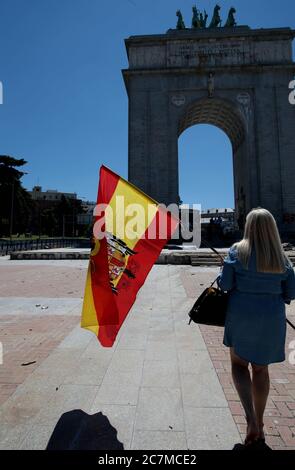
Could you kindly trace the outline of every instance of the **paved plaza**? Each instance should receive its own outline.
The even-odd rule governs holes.
[[[219,267],[202,268],[187,266],[157,265],[151,271],[112,348],[102,348],[93,334],[79,327],[81,307],[88,262],[84,260],[40,261],[12,261],[3,256],[0,260],[0,339],[3,345],[4,359],[0,369],[0,449],[45,449],[58,421],[76,410],[82,410],[84,416],[102,413],[114,430],[117,440],[127,449],[191,449],[230,449],[245,438],[245,418],[231,379],[228,351],[222,344],[222,328],[188,326],[187,314],[196,297],[218,273]],[[267,443],[274,449],[295,449],[295,368],[286,359],[285,363],[271,366],[271,390],[265,417]],[[288,347],[290,341],[295,339],[295,332],[288,328],[287,359],[291,351]],[[291,305],[286,308],[291,321],[295,321],[295,307]]]

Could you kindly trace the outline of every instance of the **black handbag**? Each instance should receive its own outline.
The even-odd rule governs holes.
[[[189,313],[190,320],[189,321],[189,325],[192,321],[198,324],[201,324],[213,326],[224,326],[225,324],[226,313],[229,295],[229,293],[223,291],[218,287],[213,287],[218,277],[217,277],[210,286],[206,288],[196,301]],[[203,240],[201,241],[206,245],[213,251],[221,258],[223,265],[223,259],[221,255],[216,250]]]
[[[229,293],[223,291],[218,287],[212,287],[216,281],[217,277],[212,284],[207,288],[203,292],[196,301],[189,313],[190,320],[189,321],[189,325],[192,321],[198,324],[201,324],[213,326],[225,326],[226,311],[228,302]]]

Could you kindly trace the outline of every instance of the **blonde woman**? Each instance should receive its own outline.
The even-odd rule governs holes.
[[[254,441],[265,440],[263,429],[263,416],[269,392],[269,381],[268,364],[285,361],[286,316],[285,311],[285,303],[289,304],[295,297],[295,277],[292,264],[283,252],[279,232],[274,218],[268,210],[262,208],[258,208],[253,210],[247,215],[243,239],[231,247],[218,280],[218,284],[222,290],[230,292],[223,342],[230,350],[233,380],[246,414],[247,426],[247,434],[244,445],[251,445]],[[252,379],[249,370],[249,362],[252,368]]]

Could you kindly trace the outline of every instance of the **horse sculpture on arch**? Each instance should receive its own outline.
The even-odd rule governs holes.
[[[180,30],[186,29],[182,14],[180,10],[177,10],[176,15],[178,18],[177,25],[177,29]]]
[[[231,8],[230,8],[227,20],[224,26],[225,27],[233,27],[237,25],[236,20],[235,22],[234,14],[236,13],[236,9],[233,7]]]
[[[221,26],[221,18],[219,12],[221,9],[221,7],[217,4],[214,9],[213,16],[213,17],[209,26],[209,28],[212,28]]]
[[[193,6],[192,9],[193,13],[192,22],[192,28],[201,28],[201,23],[199,15],[199,11],[196,6]]]
[[[200,12],[195,5],[192,8],[193,13],[192,22],[192,28],[197,29],[202,28],[206,28],[206,26],[208,15],[205,9],[204,12],[205,13]]]

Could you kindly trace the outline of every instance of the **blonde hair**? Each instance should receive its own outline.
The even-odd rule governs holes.
[[[234,245],[237,249],[238,253],[238,258],[244,267],[248,268],[249,259],[253,248],[255,246],[256,254],[256,268],[258,272],[281,273],[286,270],[286,263],[290,263],[290,262],[283,250],[279,233],[276,222],[272,214],[267,210],[259,207],[252,210],[247,214],[243,239]]]

